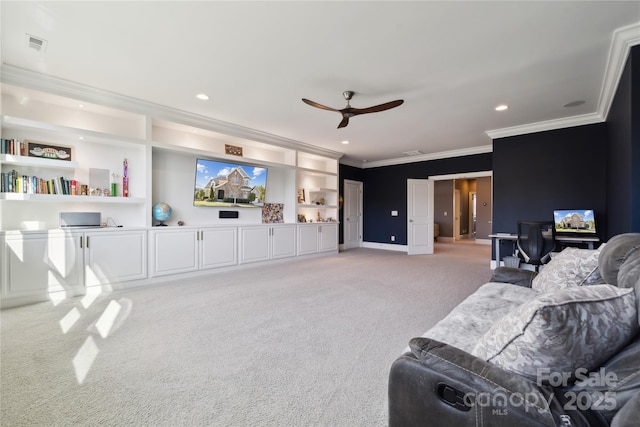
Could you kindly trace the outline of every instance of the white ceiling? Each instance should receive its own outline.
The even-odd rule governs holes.
[[[490,151],[491,135],[507,134],[515,129],[540,129],[566,123],[603,120],[629,43],[636,44],[640,38],[640,1],[585,1],[488,2],[377,1],[327,2],[294,1],[104,2],[15,2],[3,0],[0,4],[2,31],[1,55],[4,66],[19,67],[289,139],[344,153],[344,163],[366,166],[408,161],[403,152],[419,150],[425,157]],[[338,113],[313,108],[300,101],[303,97],[337,109],[345,107],[342,91],[355,90],[352,106],[362,108],[401,98],[406,102],[393,110],[354,117],[347,128],[336,129],[341,118]],[[47,46],[41,53],[27,46],[26,33],[46,40]],[[501,102],[510,105],[504,113],[493,110]],[[197,93],[208,93],[210,101],[195,99]],[[573,101],[586,101],[572,108],[562,106]]]

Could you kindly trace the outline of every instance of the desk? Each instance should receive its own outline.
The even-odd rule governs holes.
[[[589,249],[594,249],[594,243],[600,242],[598,237],[583,236],[585,237],[561,236],[555,236],[555,242],[574,243],[578,243],[587,244]],[[489,237],[495,240],[496,267],[500,266],[501,259],[500,254],[500,244],[502,240],[515,241],[517,240],[517,234],[499,233],[496,234],[490,234]]]

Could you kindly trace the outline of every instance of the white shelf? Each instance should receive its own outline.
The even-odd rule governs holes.
[[[299,173],[300,172],[305,173],[309,175],[316,176],[337,176],[337,173],[325,171],[326,170],[312,169],[302,167],[298,167],[297,169]]]
[[[324,209],[334,209],[338,207],[339,206],[333,205],[326,205],[308,204],[298,204],[298,207],[301,208],[305,208]]]
[[[337,193],[337,189],[329,188],[311,188],[310,187],[309,192],[328,192]]]
[[[78,140],[81,136],[84,141],[93,141],[103,143],[123,145],[128,145],[132,143],[141,144],[146,144],[146,140],[127,137],[97,131],[82,129],[32,120],[8,116],[2,116],[1,124],[4,129],[15,129],[39,133],[43,131],[51,135],[56,134],[74,140]]]
[[[53,194],[39,194],[17,193],[0,193],[0,200],[13,201],[27,201],[50,202],[66,202],[89,203],[122,204],[141,204],[145,203],[145,198],[98,196],[81,196]]]
[[[16,155],[0,154],[0,163],[7,164],[11,164],[25,166],[29,166],[64,169],[75,169],[80,165],[74,161],[69,161],[36,157],[24,156]]]

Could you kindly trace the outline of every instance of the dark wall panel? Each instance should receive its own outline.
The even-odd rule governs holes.
[[[582,126],[504,138],[494,140],[493,163],[494,195],[493,218],[493,232],[517,232],[517,220],[553,220],[553,209],[594,209],[599,238],[604,239],[606,235],[606,184],[607,128],[605,123]]]
[[[407,179],[425,179],[430,176],[471,172],[488,171],[492,170],[492,157],[490,153],[476,155],[381,167],[364,169],[364,233],[363,240],[367,242],[387,243],[391,244],[390,236],[395,234],[396,238],[395,244],[407,245],[407,229],[406,225],[407,217]],[[396,218],[391,216],[391,210],[397,210],[399,214]]]
[[[616,93],[607,119],[610,145],[608,161],[607,186],[607,208],[609,213],[607,225],[608,236],[631,231],[640,233],[640,165],[640,121],[637,117],[640,112],[640,46],[635,46],[631,51],[626,65],[618,85]],[[635,114],[636,120],[632,120]]]

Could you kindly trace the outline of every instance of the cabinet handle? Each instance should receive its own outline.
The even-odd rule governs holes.
[[[203,241],[204,239],[204,232],[202,231],[198,232],[200,233],[200,240]]]
[[[88,250],[89,246],[89,236],[86,236],[86,247]]]
[[[80,236],[79,239],[79,244],[81,249],[83,249],[83,236]]]

